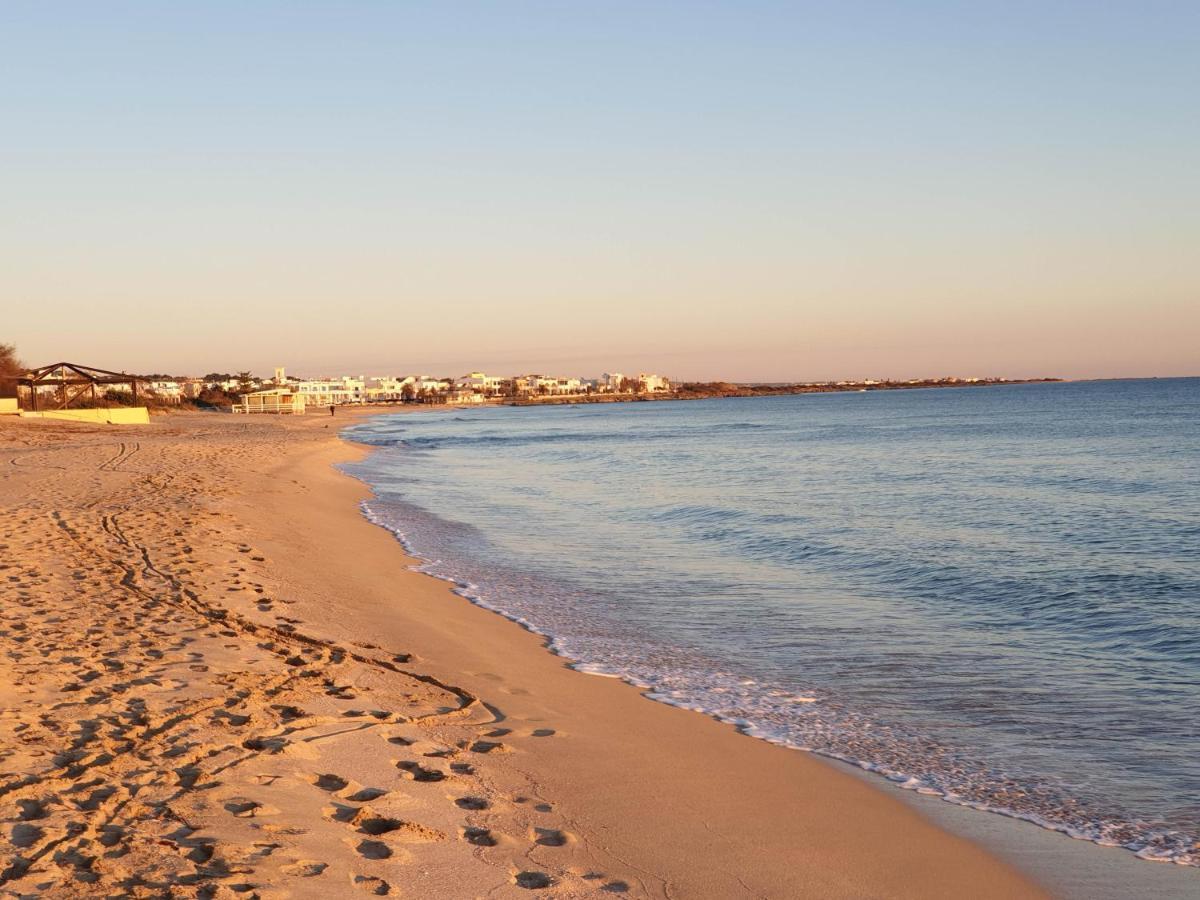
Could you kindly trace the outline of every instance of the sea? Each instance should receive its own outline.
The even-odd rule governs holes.
[[[684,401],[458,409],[374,416],[344,432],[376,451],[347,469],[373,489],[364,514],[396,535],[431,575],[451,581],[455,592],[538,633],[578,670],[640,685],[656,700],[710,715],[759,738],[851,763],[907,789],[1031,822],[1154,860],[1200,866],[1200,379],[1153,379],[837,393]]]

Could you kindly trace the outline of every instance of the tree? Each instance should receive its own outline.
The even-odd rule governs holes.
[[[242,371],[237,374],[238,390],[242,393],[249,393],[253,388],[253,375],[248,371]]]
[[[15,346],[10,344],[0,344],[0,397],[16,397],[16,383],[10,379],[24,373],[25,368],[17,356]]]
[[[200,392],[196,400],[196,405],[205,408],[227,408],[233,405],[234,398],[225,391],[219,388],[206,388]]]

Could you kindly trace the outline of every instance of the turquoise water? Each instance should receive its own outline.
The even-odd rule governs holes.
[[[855,762],[907,788],[1021,817],[1102,843],[1125,846],[1149,858],[1200,864],[1200,447],[1200,378],[816,395],[684,402],[461,410],[373,417],[346,433],[379,449],[351,471],[375,489],[366,513],[401,537],[432,574],[455,581],[459,592],[544,634],[581,669],[646,685],[658,699],[719,716],[757,736]]]

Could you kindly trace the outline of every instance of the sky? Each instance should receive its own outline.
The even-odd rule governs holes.
[[[767,381],[936,376],[1097,377],[1200,374],[1200,5],[1194,2],[652,2],[154,2],[6,2],[0,5],[0,343],[13,343],[32,366],[62,359],[133,372],[287,371],[303,375],[649,371],[683,379]]]

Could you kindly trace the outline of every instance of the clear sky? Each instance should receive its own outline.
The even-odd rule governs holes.
[[[0,3],[0,342],[15,342],[29,364],[65,359],[133,371],[288,370],[300,374],[496,371],[657,371],[680,378],[769,380],[962,374],[1094,376],[1200,374],[1200,2],[650,2],[60,2]]]

